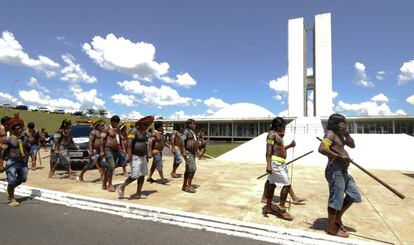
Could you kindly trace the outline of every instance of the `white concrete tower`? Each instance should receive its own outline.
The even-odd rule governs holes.
[[[320,14],[315,16],[314,28],[306,28],[303,18],[290,19],[288,22],[288,115],[292,117],[313,116],[328,116],[332,114],[332,58],[331,18],[331,13]],[[313,35],[313,50],[312,54],[313,62],[313,75],[307,76],[307,36],[308,32]],[[308,111],[313,111],[312,115],[308,115],[307,100],[308,91],[313,91],[313,110]]]
[[[314,112],[315,116],[328,116],[332,114],[333,97],[332,90],[332,49],[331,26],[331,13],[323,13],[315,16],[314,31],[314,56],[313,54],[314,62]]]
[[[304,20],[303,18],[298,18],[294,19],[289,19],[288,24],[288,116],[299,117],[305,115],[306,91],[304,82],[306,77],[307,61],[306,63],[307,58],[306,54],[307,46],[306,30]]]

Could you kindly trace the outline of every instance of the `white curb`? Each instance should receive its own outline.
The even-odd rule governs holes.
[[[263,241],[280,244],[313,244],[317,245],[328,244],[373,244],[369,242],[351,239],[346,239],[313,232],[299,230],[259,224],[198,214],[156,207],[147,206],[122,202],[89,197],[22,185],[15,190],[16,195],[29,196],[42,201],[83,209],[107,213],[129,218],[144,220],[148,220],[176,225],[183,227],[193,228],[221,233]],[[4,192],[7,186],[7,182],[0,181],[0,191]]]

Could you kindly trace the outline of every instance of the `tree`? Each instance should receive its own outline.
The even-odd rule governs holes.
[[[93,115],[97,114],[96,113],[95,109],[91,108],[90,108],[88,109],[87,110],[87,114],[92,116]]]
[[[97,113],[99,115],[102,117],[104,117],[108,114],[105,109],[99,109]]]

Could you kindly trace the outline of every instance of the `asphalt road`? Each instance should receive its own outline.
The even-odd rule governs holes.
[[[74,244],[153,244],[157,245],[170,244],[190,245],[207,244],[243,245],[270,244],[264,242],[195,229],[185,228],[157,222],[139,220],[126,218],[114,215],[78,209],[49,203],[27,198],[20,198],[21,204],[17,209],[9,207],[4,193],[0,193],[0,244],[5,245],[17,244],[21,245],[28,244],[32,245],[41,244],[57,244],[61,245]]]

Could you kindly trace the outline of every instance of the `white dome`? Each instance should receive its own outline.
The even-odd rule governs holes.
[[[272,117],[276,117],[273,113],[266,109],[262,107],[255,104],[247,103],[236,103],[223,108],[218,111],[211,116],[213,118],[255,118]]]

